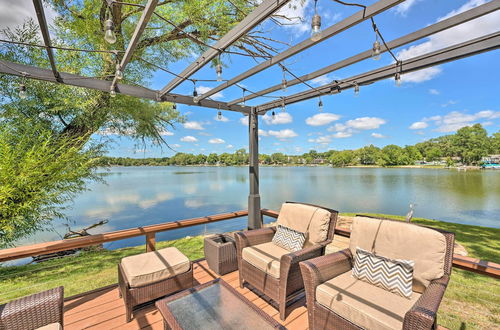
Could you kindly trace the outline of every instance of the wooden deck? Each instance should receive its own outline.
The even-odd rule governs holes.
[[[125,308],[122,300],[118,295],[118,291],[117,287],[113,287],[97,292],[88,294],[65,302],[64,324],[64,328],[68,330],[75,329],[163,329],[162,317],[153,304],[149,304],[135,312],[133,320],[129,323],[125,323]],[[302,306],[295,309],[290,313],[284,322],[280,321],[278,311],[267,302],[255,293],[246,288],[242,289],[239,288],[238,271],[222,276],[222,279],[228,283],[256,305],[275,319],[290,329],[307,329],[308,324],[306,307]],[[205,260],[194,262],[194,272],[195,284],[203,284],[220,276],[210,270]]]

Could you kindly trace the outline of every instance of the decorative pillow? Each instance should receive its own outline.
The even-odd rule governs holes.
[[[407,298],[411,298],[412,290],[413,275],[414,265],[414,261],[409,260],[391,259],[381,256],[376,255],[357,247],[352,274],[354,277],[382,288],[386,290],[397,294]]]
[[[285,226],[278,224],[276,232],[272,240],[274,244],[292,252],[298,251],[302,249],[306,239],[305,233],[299,232]]]

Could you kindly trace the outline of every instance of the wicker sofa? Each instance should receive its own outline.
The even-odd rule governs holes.
[[[305,286],[310,329],[430,329],[436,326],[436,315],[451,275],[454,240],[454,234],[433,229],[396,221],[356,217],[353,222],[349,248],[338,252],[306,261],[300,264]],[[415,260],[411,298],[403,297],[366,282],[352,277],[353,259],[357,247],[375,252],[375,254],[395,259]]]
[[[41,292],[12,301],[0,306],[0,330],[32,330],[36,329],[43,330],[63,330],[63,305],[64,289],[63,286]]]
[[[277,303],[281,320],[286,319],[287,307],[300,298],[303,298],[304,288],[302,277],[298,262],[323,255],[326,247],[332,241],[338,213],[337,211],[314,205],[291,202],[285,202],[282,207],[277,222],[301,232],[307,232],[307,239],[303,249],[292,253],[271,243],[277,227],[272,227],[235,233],[239,274],[240,287],[247,283]]]

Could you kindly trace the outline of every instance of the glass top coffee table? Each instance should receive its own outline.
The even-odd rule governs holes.
[[[183,329],[223,330],[230,329],[247,330],[286,329],[275,320],[267,314],[259,309],[241,294],[221,279],[216,280],[188,289],[156,302],[156,306],[163,317],[164,321],[165,329]]]

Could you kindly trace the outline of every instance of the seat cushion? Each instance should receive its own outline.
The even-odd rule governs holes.
[[[137,287],[156,282],[187,272],[190,268],[190,260],[175,247],[169,247],[163,249],[137,255],[126,257],[121,260],[121,265],[125,276],[131,288],[132,287]]]
[[[315,244],[323,242],[327,239],[328,230],[330,222],[331,213],[323,208],[297,203],[284,203],[281,208],[277,221],[277,223],[303,233],[307,233],[304,247],[308,247]]]
[[[47,325],[36,329],[37,330],[62,330],[63,328],[60,323],[52,323]]]
[[[292,252],[302,250],[305,242],[306,237],[305,233],[299,232],[287,227],[278,224],[276,232],[272,240],[274,244]]]
[[[283,255],[290,253],[291,252],[270,242],[268,242],[261,244],[244,248],[242,251],[242,259],[246,261],[255,267],[276,278],[280,278],[280,260]]]
[[[316,301],[323,306],[331,310],[342,317],[359,326],[366,329],[377,330],[401,329],[405,314],[416,302],[421,295],[418,293],[413,293],[410,299],[399,296],[383,289],[352,277],[351,272],[348,271],[320,285],[316,289]]]
[[[432,280],[440,278],[444,275],[444,265],[447,245],[445,236],[436,230],[398,221],[383,220],[363,217],[355,217],[353,220],[350,241],[350,250],[355,256],[357,247],[374,253],[377,255],[393,259],[413,260],[415,264],[413,276],[413,291],[422,293]]]

